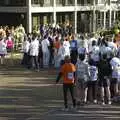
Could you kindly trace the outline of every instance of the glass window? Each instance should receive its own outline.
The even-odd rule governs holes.
[[[56,0],[57,7],[58,6],[74,6],[75,2],[74,0]]]
[[[107,0],[98,0],[98,4],[104,4],[106,1]]]
[[[26,0],[0,0],[0,6],[26,6]]]
[[[53,6],[53,0],[32,0],[32,5],[35,6],[42,6],[40,7],[47,6]]]
[[[93,0],[77,0],[78,5],[93,5]]]

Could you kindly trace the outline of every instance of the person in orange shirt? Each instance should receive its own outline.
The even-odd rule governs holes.
[[[71,95],[73,104],[73,108],[77,107],[76,106],[76,101],[74,95],[74,90],[75,78],[76,74],[75,76],[76,69],[74,65],[74,64],[71,63],[70,56],[65,56],[65,62],[61,67],[61,69],[58,76],[56,80],[56,82],[57,84],[62,76],[63,78],[63,87],[64,101],[65,108],[67,111],[68,107],[68,103],[67,96],[68,88],[70,91]]]

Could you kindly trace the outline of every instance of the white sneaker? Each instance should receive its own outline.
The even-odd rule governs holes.
[[[96,99],[92,101],[94,102],[92,103],[97,104],[97,100]]]
[[[101,102],[101,105],[105,105],[105,102]]]
[[[108,101],[108,105],[111,105],[113,103],[110,101]]]

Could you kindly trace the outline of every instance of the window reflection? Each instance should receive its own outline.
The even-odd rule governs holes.
[[[79,5],[83,5],[81,6],[86,5],[93,5],[94,0],[77,0],[77,4]]]
[[[34,6],[38,6],[43,7],[46,6],[44,7],[49,6],[53,6],[53,0],[32,0],[32,5]]]
[[[26,0],[0,0],[0,6],[26,6]]]
[[[75,2],[75,0],[56,0],[57,7],[58,6],[74,6]]]

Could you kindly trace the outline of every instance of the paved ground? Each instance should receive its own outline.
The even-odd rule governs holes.
[[[41,70],[39,73],[32,71],[27,70],[17,65],[15,66],[17,67],[8,66],[2,67],[4,66],[0,66],[0,120],[90,120],[120,120],[120,107],[119,105],[109,106],[92,105],[88,105],[80,108],[76,111],[69,110],[71,111],[67,112],[62,111],[63,106],[62,93],[62,87],[60,83],[57,87],[54,84],[56,73],[56,71],[52,69],[48,70]]]

